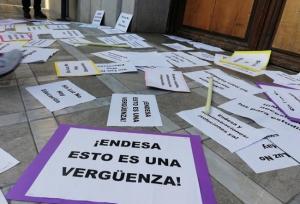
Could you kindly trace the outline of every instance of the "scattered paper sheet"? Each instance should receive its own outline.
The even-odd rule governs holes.
[[[192,41],[192,40],[184,38],[178,36],[170,35],[163,35],[169,38],[170,39],[180,42],[188,42]]]
[[[188,43],[192,45],[196,48],[198,49],[202,49],[214,52],[224,52],[224,50],[220,48],[206,44],[198,42],[189,41]]]
[[[156,66],[168,68],[173,67],[161,53],[155,52],[122,52],[128,59],[130,63],[136,66]]]
[[[84,34],[83,36],[80,31],[76,30],[52,30],[51,33],[53,37],[53,38],[57,39],[66,38],[84,38]]]
[[[184,111],[177,113],[180,117],[220,144],[230,151],[235,152],[244,148],[270,135],[274,133],[267,128],[261,129],[257,129],[235,118],[216,108],[212,107],[210,114],[204,113],[204,107],[200,108]]]
[[[268,84],[260,83],[258,85],[276,106],[292,121],[296,122],[300,122],[300,90],[293,89],[289,88],[280,87],[276,85],[272,84]]]
[[[27,42],[25,41],[13,41],[15,42],[10,42],[0,43],[0,53],[3,53],[8,52],[15,49],[19,49],[19,50],[23,49],[23,45]]]
[[[8,204],[8,203],[3,194],[1,190],[0,191],[0,203],[3,204]]]
[[[0,42],[4,42],[19,41],[28,41],[32,39],[32,36],[29,34],[23,33],[7,32],[2,32],[4,33],[0,33]]]
[[[97,10],[95,13],[92,23],[92,25],[96,25],[100,26],[103,18],[104,16],[105,11],[103,10]]]
[[[101,58],[114,62],[128,62],[129,60],[127,56],[122,52],[113,50],[109,50],[111,51],[104,51],[95,53],[91,53],[94,55]]]
[[[6,30],[4,25],[0,25],[0,32],[4,32]]]
[[[46,108],[52,112],[55,111],[82,103],[90,101],[95,99],[96,98],[85,91],[81,89],[66,79],[65,81],[61,81],[47,84],[29,87],[26,88],[33,96],[43,104]]]
[[[137,127],[135,126],[145,127],[162,126],[162,123],[155,95],[147,95],[125,94],[113,94],[112,96],[109,113],[107,124],[107,126],[130,126]]]
[[[107,34],[117,34],[126,33],[122,31],[115,28],[110,28],[104,27],[106,28],[99,28],[100,30]]]
[[[0,21],[0,25],[8,25],[22,23],[28,22],[26,20],[12,19],[1,19]]]
[[[140,40],[129,40],[131,41],[126,41],[126,44],[130,46],[132,48],[137,48],[135,49],[142,48],[150,48],[154,47],[152,46],[148,43],[144,41]]]
[[[272,79],[273,79],[273,83],[275,83],[281,85],[286,86],[297,89],[300,89],[300,75],[292,75],[279,71],[271,71],[267,70],[263,73],[266,75]]]
[[[145,71],[145,76],[146,86],[158,88],[166,90],[181,92],[190,92],[190,90],[186,83],[186,82],[181,71],[167,71],[162,69],[160,70],[153,70],[149,69]]]
[[[53,151],[42,151],[20,178],[17,183],[7,194],[7,199],[39,203],[55,203],[59,202],[76,204],[89,203],[147,204],[164,204],[168,203],[177,204],[216,204],[200,139],[198,136],[171,134],[164,134],[136,132],[123,132],[119,130],[89,129],[75,126],[61,125],[49,142],[46,146],[46,150],[50,149]]]
[[[211,69],[207,70],[192,72],[185,73],[185,77],[186,76],[207,87],[208,87],[208,78],[213,77],[214,82],[213,91],[218,93],[223,96],[227,98],[232,99],[240,97],[246,97],[252,95],[257,94],[262,92],[262,90],[255,86],[251,85],[248,83],[240,79],[235,78],[218,69]]]
[[[124,34],[120,35],[117,36],[119,37],[126,41],[137,41],[135,40],[139,41],[143,41],[145,40],[144,38],[139,36],[139,35],[132,33],[128,34]]]
[[[230,57],[225,55],[216,54],[214,60],[214,62],[215,64],[231,70],[235,71],[251,76],[256,77],[254,76],[258,76],[264,74],[265,71],[254,71],[256,72],[249,70],[245,69],[241,69],[239,66],[231,64],[224,63],[222,60],[228,58],[226,57]]]
[[[99,25],[91,24],[87,24],[83,23],[78,27],[85,28],[98,28],[98,30],[100,26]],[[108,28],[107,26],[106,28]]]
[[[139,70],[144,71],[144,72],[148,70],[159,70],[170,71],[174,71],[174,69],[172,68],[157,66],[134,66]]]
[[[203,66],[207,66],[211,64],[206,61],[202,60],[201,60],[196,57],[193,56],[185,53],[183,52],[163,52],[162,55],[164,55],[168,62],[172,64],[177,67],[182,68],[190,67]]]
[[[71,38],[67,39],[61,39],[59,40],[65,43],[76,47],[81,46],[83,46],[87,44],[92,43],[92,42],[87,40],[83,38]]]
[[[9,25],[5,25],[5,29],[8,30],[15,30],[15,25],[13,24]]]
[[[55,62],[55,68],[57,75],[57,76],[61,77],[70,76],[84,76],[97,75],[101,74],[101,73],[93,61],[65,61],[61,62]]]
[[[57,52],[59,51],[59,49],[55,49],[41,48],[25,48],[21,50],[23,53],[23,58],[21,62],[22,63],[30,63],[41,62],[45,62],[52,56]]]
[[[179,43],[165,43],[161,44],[163,45],[178,51],[187,51],[194,50],[194,49],[183,45]]]
[[[240,69],[245,69],[253,71],[258,71],[265,70],[268,64],[271,54],[271,50],[267,50],[265,51],[235,51],[232,56],[229,57],[221,60],[221,61],[226,63],[229,64],[237,65],[238,66],[242,68]]]
[[[64,21],[59,21],[43,20],[38,20],[40,21],[31,22],[35,25],[66,25],[70,24],[70,22]]]
[[[106,44],[111,45],[127,44],[125,43],[127,42],[123,40],[116,36],[110,36],[108,37],[100,37],[96,38],[98,39]]]
[[[103,75],[104,74],[111,74],[120,73],[133,72],[137,72],[137,68],[133,65],[129,63],[111,63],[107,64],[96,64],[96,65]]]
[[[55,25],[47,25],[48,30],[49,29],[56,30],[67,30],[71,28],[67,25],[57,25],[53,24]]]
[[[20,162],[17,160],[12,156],[8,153],[4,151],[4,150],[0,148],[0,173],[2,173],[17,165]]]
[[[188,52],[189,54],[204,60],[211,61],[213,62],[215,58],[215,55],[210,54],[206,52]]]
[[[29,26],[25,24],[17,24],[16,26],[15,24],[15,29],[17,33],[24,33],[41,34],[49,34],[50,32],[50,31],[45,25],[41,25]]]
[[[50,46],[54,43],[55,43],[56,40],[50,39],[40,39],[38,40],[32,40],[28,42],[25,45],[24,43],[24,47],[34,47],[45,48]]]
[[[284,151],[286,152],[299,162],[300,162],[300,150],[299,146],[300,142],[300,124],[295,122],[290,121],[285,115],[281,113],[278,109],[272,102],[254,96],[245,97],[236,99],[228,102],[219,106],[221,108],[225,110],[233,113],[240,116],[249,118],[253,120],[258,124],[263,127],[269,128],[280,135],[277,137],[270,137],[269,139],[278,146]]]
[[[119,17],[116,23],[115,28],[116,29],[121,31],[125,33],[127,32],[129,25],[133,16],[131,15],[133,14],[129,14],[125,13],[122,12]]]
[[[239,157],[249,165],[249,167],[253,169],[255,173],[261,173],[276,170],[285,168],[298,165],[300,164],[293,159],[292,159],[290,155],[283,151],[276,145],[271,142],[267,139],[263,139],[263,140],[257,142],[248,147],[236,152]]]

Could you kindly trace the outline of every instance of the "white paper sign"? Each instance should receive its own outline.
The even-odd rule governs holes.
[[[57,39],[66,38],[84,38],[84,34],[83,36],[80,31],[76,30],[53,30],[51,33],[53,37],[53,38]]]
[[[168,68],[173,67],[161,53],[153,52],[123,52],[124,55],[126,55],[130,62],[131,63],[136,66],[155,66],[164,67]]]
[[[131,41],[126,41],[126,44],[130,46],[132,48],[152,48],[152,46],[146,42],[141,40],[129,40]]]
[[[290,88],[300,89],[300,75],[292,75],[279,71],[272,71],[266,70],[265,72],[265,76],[266,75],[272,79],[273,79],[273,83],[275,83],[277,84],[292,87]]]
[[[97,25],[100,26],[105,12],[104,10],[97,10],[94,16],[92,23],[93,25]]]
[[[120,73],[133,72],[137,72],[137,68],[133,65],[129,63],[111,63],[107,64],[96,64],[96,65],[103,75],[104,74],[111,74]]]
[[[59,40],[65,43],[76,47],[81,46],[83,46],[87,44],[92,43],[92,42],[87,40],[83,38],[71,38],[67,39],[61,39]]]
[[[0,42],[4,42],[19,41],[27,41],[32,39],[32,36],[30,34],[22,33],[6,32],[2,33],[0,33]]]
[[[216,69],[210,69],[208,70],[192,72],[185,73],[185,77],[186,76],[198,82],[204,86],[208,87],[208,82],[210,77],[213,77],[214,82],[213,85],[213,91],[218,93],[223,96],[227,98],[232,99],[240,97],[247,97],[247,96],[256,94],[262,92],[262,90],[255,86],[251,85],[244,81],[233,77],[220,70]]]
[[[3,204],[8,204],[8,203],[3,194],[1,190],[0,191],[0,203]]]
[[[206,52],[187,52],[190,54],[194,56],[204,60],[211,61],[213,62],[215,58],[215,56]]]
[[[224,50],[220,48],[206,44],[198,42],[189,41],[188,43],[192,45],[196,48],[198,49],[202,49],[214,52],[224,52]]]
[[[156,99],[154,95],[147,95],[125,94],[113,94],[112,96],[107,124],[107,126],[134,126],[134,127],[138,126],[145,127],[162,126],[162,123]]]
[[[19,42],[10,42],[0,43],[0,53],[3,53],[8,52],[15,49],[21,50],[23,49],[23,45],[27,42],[21,42],[17,41]]]
[[[28,196],[65,199],[79,202],[84,201],[99,203],[138,204],[164,204],[168,203],[177,204],[202,204],[202,198],[201,196],[191,143],[188,138],[180,137],[169,137],[152,134],[117,132],[101,130],[91,130],[75,128],[71,128],[41,171],[25,195]],[[160,162],[168,160],[168,164]],[[157,179],[155,184],[152,180]]]
[[[261,84],[259,85],[268,96],[278,107],[289,119],[296,122],[300,122],[300,90],[291,89]]]
[[[263,139],[263,140],[256,142],[258,143],[253,144],[250,146],[237,152],[236,152],[238,156],[248,164],[255,172],[256,173],[261,173],[285,168],[298,165],[300,164],[293,159],[292,160],[291,156],[278,148],[278,146],[274,144],[267,139]]]
[[[195,127],[227,149],[232,152],[235,152],[248,146],[270,135],[274,132],[267,129],[257,129],[227,114],[216,108],[212,107],[209,115],[204,112],[204,108],[200,108],[184,111],[177,113],[183,119]]]
[[[96,56],[113,62],[128,62],[129,60],[127,56],[122,52],[113,50],[109,50],[111,51],[106,51],[94,53],[91,53]]]
[[[50,31],[46,26],[42,25],[29,26],[25,24],[16,24],[15,27],[16,32],[21,33],[27,33],[44,34],[49,34]]]
[[[28,42],[25,45],[24,43],[24,47],[34,47],[45,48],[50,46],[54,43],[55,43],[56,40],[48,39],[40,39],[38,40],[32,40]]]
[[[2,173],[8,170],[13,167],[19,163],[19,161],[17,160],[9,154],[2,149],[0,147],[0,173]]]
[[[170,39],[180,42],[188,42],[192,41],[192,40],[184,38],[178,36],[170,35],[163,35],[169,38]]]
[[[133,33],[128,33],[130,34],[125,34],[119,35],[117,36],[125,40],[126,41],[137,41],[135,40],[139,41],[143,41],[146,40],[142,37],[138,35]]]
[[[178,51],[187,51],[194,50],[194,49],[183,45],[179,43],[165,43],[161,44],[163,45]]]
[[[56,72],[59,77],[63,76],[82,76],[97,75],[101,74],[101,73],[97,68],[93,61],[66,61],[62,62],[55,62],[55,66]]]
[[[121,13],[116,23],[115,28],[116,29],[121,31],[125,33],[126,32],[127,32],[129,25],[133,16],[131,15],[133,14]]]
[[[52,56],[57,52],[59,51],[59,49],[55,49],[39,48],[25,48],[21,50],[23,53],[23,58],[21,62],[22,63],[30,63],[41,62],[45,62]]]
[[[25,88],[38,100],[49,110],[53,112],[64,108],[76,105],[82,103],[90,101],[95,99],[96,98],[85,91],[81,89],[66,79],[65,81],[61,81],[47,84]]]
[[[228,69],[242,73],[253,77],[258,76],[264,74],[265,71],[255,71],[255,72],[250,70],[244,69],[236,65],[232,64],[224,63],[222,60],[226,59],[229,56],[218,54],[216,54],[214,60],[214,62],[215,64]]]
[[[100,30],[107,34],[117,34],[126,33],[118,29],[114,28],[109,28],[105,27],[103,28],[99,28]]]
[[[4,25],[0,25],[0,32],[4,32],[5,30],[5,26]]]
[[[203,60],[201,60],[196,57],[190,55],[183,52],[162,52],[164,53],[160,53],[165,56],[165,57],[168,61],[170,63],[177,67],[181,68],[188,67],[205,66],[207,66],[211,64]]]
[[[228,102],[219,106],[221,108],[225,110],[233,113],[240,116],[249,118],[253,120],[258,124],[263,127],[269,128],[281,136],[275,137],[270,137],[269,139],[283,150],[293,157],[299,162],[300,160],[300,150],[299,146],[300,140],[300,124],[289,120],[288,119],[272,102],[254,96],[245,97],[236,99]]]
[[[170,71],[174,71],[174,69],[172,68],[157,66],[134,66],[139,70],[144,71],[144,72],[148,70],[157,70]]]
[[[190,92],[190,90],[186,83],[186,82],[181,71],[174,71],[154,70],[146,70],[145,72],[145,76],[146,86],[158,88],[172,91],[185,92]]]
[[[47,25],[48,28],[54,30],[68,30],[70,27],[67,25]]]
[[[96,38],[98,39],[106,44],[111,45],[127,44],[125,43],[127,42],[123,40],[116,36],[110,36],[108,37],[100,37]]]

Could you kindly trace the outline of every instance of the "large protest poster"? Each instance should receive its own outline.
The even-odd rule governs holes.
[[[215,200],[199,136],[192,135],[162,134],[138,132],[124,132],[119,130],[105,129],[84,128],[77,126],[61,125],[45,147],[24,173],[7,195],[7,199],[46,203],[93,204],[113,203],[118,204],[164,204],[168,203],[177,204],[216,204]]]

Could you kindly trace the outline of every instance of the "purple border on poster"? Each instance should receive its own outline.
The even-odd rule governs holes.
[[[214,195],[213,190],[208,171],[208,169],[203,150],[200,137],[197,135],[166,134],[137,131],[125,131],[120,129],[106,128],[93,128],[84,126],[61,124],[49,141],[45,146],[40,153],[32,162],[29,166],[24,172],[15,185],[8,193],[6,196],[7,199],[12,200],[27,201],[44,203],[67,204],[111,204],[113,203],[95,202],[87,201],[69,200],[53,198],[31,197],[26,195],[27,192],[52,155],[56,150],[68,132],[70,128],[81,128],[94,130],[98,130],[120,132],[137,133],[156,135],[161,136],[159,135],[178,137],[185,137],[190,138],[195,165],[198,178],[198,182],[200,187],[203,204],[216,204],[216,200]]]
[[[300,123],[300,118],[295,118],[288,115],[277,103],[273,100],[272,99],[266,92],[263,92],[268,98],[271,102],[275,104],[282,113],[290,120],[294,122]],[[256,83],[258,87],[262,88],[261,85],[268,86],[277,87],[289,89],[296,90],[298,89],[294,89],[290,87],[285,86],[272,83],[269,83],[260,82]]]

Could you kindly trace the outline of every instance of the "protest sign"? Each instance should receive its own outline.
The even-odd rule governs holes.
[[[203,66],[207,66],[211,64],[206,61],[199,59],[198,58],[191,55],[187,54],[183,52],[163,52],[162,55],[164,55],[168,62],[179,68],[190,67]]]
[[[95,13],[92,23],[92,25],[96,25],[100,26],[103,18],[104,16],[105,11],[103,10],[97,10]]]
[[[144,38],[139,36],[139,35],[132,33],[128,34],[122,34],[117,36],[119,37],[126,41],[137,41],[135,40],[139,41],[143,41],[145,40]]]
[[[50,30],[44,25],[41,25],[29,26],[25,24],[16,24],[15,27],[16,32],[19,33],[27,33],[44,34],[49,34]]]
[[[123,40],[116,36],[110,36],[108,37],[100,37],[96,38],[98,39],[105,43],[109,45],[113,45],[126,44],[126,41]]]
[[[90,101],[95,99],[96,98],[85,91],[81,89],[66,79],[65,81],[61,81],[47,84],[29,87],[25,89],[38,100],[49,110],[53,112],[64,108],[76,105],[82,103]]]
[[[192,204],[216,204],[199,136],[191,135],[163,134],[136,132],[122,132],[118,130],[108,129],[83,128],[78,126],[61,125],[41,152],[24,173],[16,184],[7,195],[7,199],[44,203],[62,203],[83,204],[94,203],[103,204],[107,203],[130,204],[164,204],[168,203],[179,204],[187,203]]]
[[[206,52],[187,52],[190,54],[194,56],[204,60],[211,61],[213,62],[215,57],[215,55],[210,54]]]
[[[83,46],[87,44],[92,43],[92,42],[87,40],[83,38],[71,38],[67,39],[61,39],[59,40],[65,43],[76,47],[81,46]]]
[[[107,124],[107,126],[139,126],[144,127],[151,126],[162,126],[162,123],[155,95],[148,95],[126,94],[113,94],[112,96],[109,113]]]
[[[95,53],[91,53],[96,56],[110,61],[117,62],[128,62],[129,60],[127,56],[122,52],[113,50],[109,50],[111,51],[104,51]]]
[[[22,48],[24,49],[20,49],[23,53],[23,58],[21,62],[22,63],[30,63],[41,62],[45,62],[52,56],[57,52],[59,51],[59,49],[55,49],[41,48]]]
[[[272,102],[253,96],[238,98],[234,100],[230,101],[219,106],[221,108],[225,110],[233,113],[240,116],[252,119],[258,124],[263,127],[269,128],[280,135],[277,137],[270,137],[269,139],[284,151],[286,152],[299,162],[300,160],[300,151],[299,147],[300,139],[300,124],[289,120]]]
[[[13,167],[19,163],[19,161],[17,160],[12,156],[6,152],[4,150],[0,148],[0,173],[2,173]]]
[[[232,99],[253,94],[261,93],[263,91],[262,90],[240,79],[235,78],[218,69],[210,69],[208,70],[192,72],[185,73],[184,75],[207,87],[208,87],[208,79],[213,76],[214,83],[213,90],[221,95],[222,95],[227,98]]]
[[[57,75],[57,76],[61,77],[68,76],[82,76],[97,75],[101,74],[101,73],[93,61],[65,61],[61,62],[55,62],[55,68]]]
[[[172,91],[185,92],[190,92],[190,90],[186,83],[186,82],[181,71],[171,71],[160,69],[162,70],[149,69],[145,71],[145,76],[146,86],[158,88]]]
[[[50,46],[57,40],[47,39],[39,39],[37,40],[32,40],[28,42],[25,45],[24,43],[24,47],[34,47],[45,48]]]
[[[292,159],[290,155],[283,151],[276,145],[268,140],[269,139],[264,139],[260,141],[257,141],[259,142],[253,144],[248,147],[236,152],[238,156],[250,166],[255,172],[256,173],[261,173],[269,171],[281,169],[293,166],[299,165],[300,164],[293,159]]]
[[[133,72],[137,72],[137,68],[133,65],[129,63],[111,63],[107,64],[96,64],[97,68],[101,71],[102,74],[111,74],[120,73]]]
[[[136,66],[155,66],[168,68],[173,67],[162,54],[154,51],[155,52],[122,52],[122,54],[126,56],[131,64],[135,65]]]
[[[29,34],[25,33],[21,33],[7,32],[2,32],[4,33],[0,33],[0,42],[4,42],[19,41],[27,41],[32,40],[32,36]]]
[[[76,30],[52,30],[51,35],[52,33],[53,38],[57,39],[72,38],[84,38],[84,36],[80,31]]]
[[[165,43],[161,44],[163,45],[178,51],[187,51],[194,50],[194,49],[183,45],[179,43]]]
[[[125,13],[122,12],[119,17],[116,23],[115,28],[116,29],[121,31],[125,33],[127,32],[129,25],[133,16],[131,15],[133,14],[129,14]]]
[[[286,86],[297,89],[300,89],[300,75],[292,75],[285,73],[281,71],[274,71],[266,70],[264,74],[273,79],[273,83],[281,85]]]
[[[48,30],[49,29],[56,30],[68,30],[70,27],[67,25],[57,25],[53,24],[55,25],[47,25]]]
[[[139,48],[141,49],[142,48],[151,48],[152,46],[148,43],[142,40],[130,40],[126,41],[126,44],[130,46],[132,48],[137,48],[135,49]]]
[[[264,92],[268,97],[281,111],[283,113],[292,121],[300,123],[300,90],[283,87],[275,84],[259,83],[258,84],[258,85]]]
[[[207,50],[213,52],[224,52],[224,50],[218,47],[213,46],[206,44],[198,42],[190,41],[188,42],[186,42],[192,45],[196,48],[198,49],[202,49]]]
[[[248,146],[274,133],[274,132],[267,129],[257,129],[227,114],[216,108],[212,107],[209,115],[204,112],[204,107],[185,111],[183,111],[176,114],[195,127],[227,149],[232,152],[235,152]]]
[[[170,35],[163,35],[170,39],[181,42],[188,42],[192,41],[192,40],[184,38],[178,36]]]

